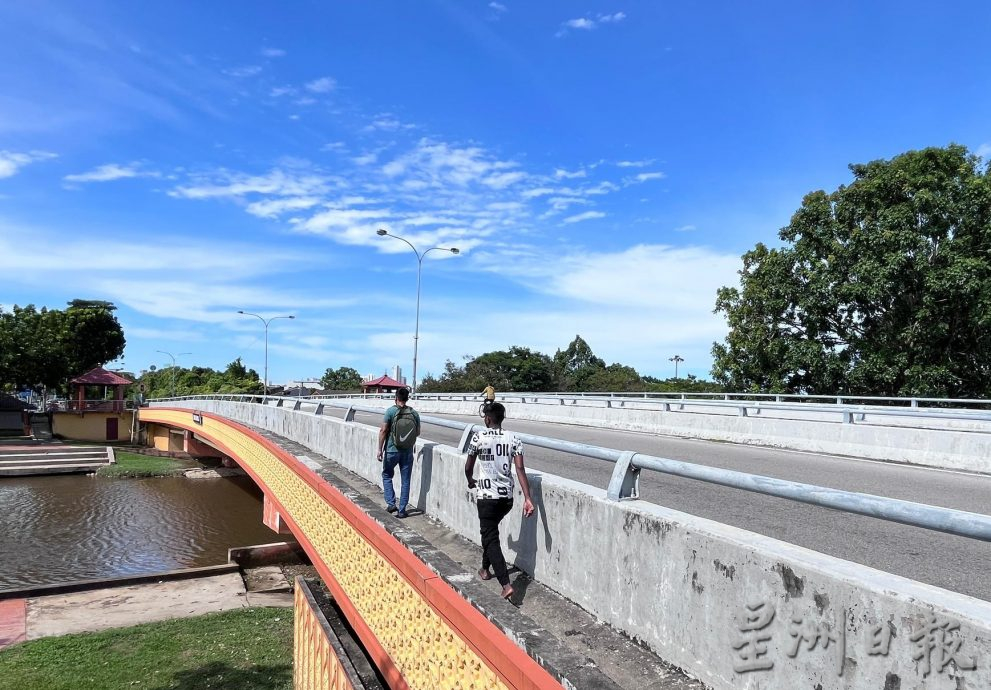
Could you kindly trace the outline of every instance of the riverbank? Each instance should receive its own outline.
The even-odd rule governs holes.
[[[204,466],[198,461],[166,457],[146,455],[127,451],[117,450],[115,453],[116,463],[102,467],[95,473],[99,476],[106,477],[126,478],[178,476],[191,469],[200,469]]]
[[[291,609],[242,608],[223,612],[90,633],[74,634],[25,642],[0,652],[0,690],[122,690],[172,688],[235,688],[247,690],[289,690],[292,686],[292,652],[293,618]]]
[[[282,565],[259,565],[239,569],[235,564],[157,574],[26,589],[0,601],[0,689],[87,688],[106,690],[114,688],[231,687],[271,690],[291,685],[292,606],[291,577],[312,575],[312,567],[290,560]],[[234,550],[243,562],[266,561],[290,547],[273,544]]]

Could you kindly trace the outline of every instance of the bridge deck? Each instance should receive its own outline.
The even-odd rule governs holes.
[[[500,600],[495,584],[482,582],[473,576],[481,559],[480,548],[417,511],[412,511],[406,520],[395,519],[385,511],[380,486],[373,485],[334,462],[291,440],[255,427],[257,432],[286,450],[316,471],[324,479],[345,493],[371,517],[383,525],[432,569],[440,574],[463,596],[481,610],[511,637],[532,640],[542,637],[541,652],[558,655],[554,665],[577,664],[588,668],[567,674],[570,680],[587,679],[579,687],[607,687],[609,679],[619,687],[646,690],[703,690],[705,685],[692,679],[610,627],[599,622],[581,608],[517,571],[511,573],[516,591],[513,603]]]

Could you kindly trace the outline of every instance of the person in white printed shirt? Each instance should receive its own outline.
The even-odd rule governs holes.
[[[525,470],[523,444],[512,432],[504,431],[501,426],[505,416],[505,407],[499,403],[493,403],[485,412],[486,430],[474,433],[468,445],[465,472],[469,489],[475,489],[482,547],[482,568],[477,572],[482,581],[491,579],[490,566],[501,586],[503,598],[510,598],[514,591],[510,583],[507,566],[501,547],[499,535],[499,522],[512,510],[514,483],[510,465],[514,466],[524,499],[523,510],[524,517],[531,517],[535,511]],[[473,477],[477,459],[479,468],[478,478]]]

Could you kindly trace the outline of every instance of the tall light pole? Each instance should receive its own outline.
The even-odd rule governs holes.
[[[267,396],[268,386],[268,329],[270,322],[281,318],[286,319],[294,319],[295,315],[284,315],[276,316],[266,319],[259,315],[241,310],[236,313],[255,317],[262,321],[264,325],[265,343],[264,376],[264,395]]]
[[[172,361],[172,384],[171,389],[172,397],[176,397],[176,369],[177,365],[176,363],[177,357],[180,357],[184,355],[190,355],[193,353],[189,352],[179,353],[175,355],[167,351],[155,350],[157,352],[168,355]]]
[[[676,354],[676,355],[668,359],[675,363],[675,380],[679,379],[678,378],[678,363],[685,361],[681,356]]]
[[[448,248],[442,247],[432,247],[426,250],[421,253],[413,244],[403,237],[390,233],[384,229],[379,229],[376,233],[380,236],[388,236],[406,243],[414,252],[418,260],[417,277],[416,314],[414,341],[412,386],[412,392],[416,392],[417,374],[418,336],[420,293],[422,262],[424,257],[431,251],[448,251],[456,255],[461,251],[455,247]]]

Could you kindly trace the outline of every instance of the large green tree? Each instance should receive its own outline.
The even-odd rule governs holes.
[[[986,167],[960,145],[906,152],[894,158],[849,166],[855,179],[831,193],[812,191],[779,235],[784,245],[776,249],[760,244],[744,255],[739,286],[719,289],[715,311],[725,314],[730,330],[724,342],[713,344],[713,376],[732,389],[821,393],[986,397],[991,391],[991,183]]]
[[[320,380],[321,385],[324,389],[340,391],[346,391],[357,390],[361,388],[362,377],[354,368],[341,366],[337,369],[328,368]]]
[[[612,389],[597,387],[605,382],[608,377],[604,378],[603,373],[606,367],[605,361],[595,355],[589,345],[580,335],[576,335],[574,339],[565,350],[556,351],[554,358],[559,380],[558,387],[562,390],[574,390],[578,391],[597,390],[625,390],[624,388]]]
[[[109,302],[73,300],[66,310],[37,309],[32,305],[21,307],[14,305],[11,311],[0,312],[0,342],[4,345],[0,350],[0,382],[17,386],[33,386],[41,384],[50,388],[63,389],[69,378],[117,358],[123,353],[125,342],[123,331],[114,314],[115,306]]]

